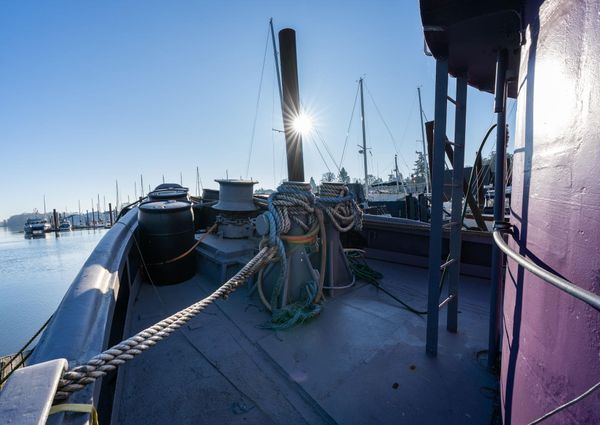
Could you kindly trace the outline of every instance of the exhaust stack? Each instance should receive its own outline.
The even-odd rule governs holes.
[[[288,177],[288,181],[304,182],[304,167],[303,160],[302,139],[301,134],[294,129],[294,121],[299,115],[301,111],[300,106],[297,64],[296,45],[296,35],[293,29],[287,28],[279,31],[279,37],[280,57],[282,77],[282,91],[283,95],[282,110],[284,129],[286,142],[286,146]]]

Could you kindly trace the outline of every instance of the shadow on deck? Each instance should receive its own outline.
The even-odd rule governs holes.
[[[438,357],[430,358],[425,355],[425,319],[404,309],[395,301],[371,285],[360,282],[353,288],[326,300],[321,315],[307,323],[286,331],[274,331],[261,328],[270,318],[256,295],[249,296],[248,287],[241,288],[227,300],[217,302],[179,331],[120,369],[112,419],[119,424],[150,423],[329,423],[352,424],[380,423],[399,424],[489,424],[494,416],[497,379],[485,369],[485,360],[478,360],[478,353],[487,346],[488,281],[464,276],[461,281],[461,293],[458,335],[445,331],[445,314],[441,314]],[[192,279],[176,286],[154,287],[146,283],[140,286],[131,308],[124,334],[131,335],[210,293],[217,285],[198,275]],[[378,261],[369,261],[372,267],[384,273],[383,287],[419,309],[426,305],[427,270]]]

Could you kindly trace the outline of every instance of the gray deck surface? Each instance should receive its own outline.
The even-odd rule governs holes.
[[[307,323],[286,331],[272,331],[257,327],[270,318],[255,294],[249,298],[246,286],[209,308],[186,326],[120,369],[112,423],[127,424],[218,424],[229,423],[276,424],[327,423],[354,424],[490,424],[497,381],[478,360],[476,353],[485,348],[487,341],[487,303],[489,288],[485,280],[462,277],[458,335],[445,330],[445,309],[440,314],[439,352],[437,358],[426,357],[424,345],[426,320],[399,307],[397,303],[371,285],[359,282],[355,287],[327,300],[320,316]],[[198,275],[191,280],[174,286],[158,287],[142,284],[134,302],[125,334],[131,335],[210,293],[217,286]],[[371,265],[385,275],[382,285],[399,297],[421,308],[425,305],[427,270],[371,260]]]

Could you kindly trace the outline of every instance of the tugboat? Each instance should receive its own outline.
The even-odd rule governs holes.
[[[128,207],[104,236],[75,279],[42,334],[26,365],[12,374],[0,392],[0,422],[15,424],[84,424],[99,418],[102,424],[240,423],[341,424],[538,424],[550,418],[557,424],[600,424],[599,389],[600,269],[600,195],[597,162],[600,155],[597,127],[600,105],[590,94],[600,86],[596,70],[600,59],[600,33],[596,30],[600,7],[597,1],[476,1],[420,0],[425,39],[436,64],[435,127],[432,167],[430,224],[414,224],[398,218],[364,215],[344,184],[324,184],[317,196],[305,180],[301,136],[292,125],[300,110],[294,30],[280,30],[282,103],[289,179],[265,200],[253,196],[254,181],[219,180],[219,196],[193,205],[181,189]],[[495,94],[498,123],[493,233],[460,229],[467,97],[467,85]],[[506,96],[516,96],[521,86],[519,114],[510,222],[504,219],[504,173]],[[443,223],[446,122],[449,74],[457,77],[451,222]],[[573,91],[562,91],[560,118],[549,122],[540,110],[557,107],[544,96],[573,81]],[[557,82],[546,77],[562,66],[566,76]]]

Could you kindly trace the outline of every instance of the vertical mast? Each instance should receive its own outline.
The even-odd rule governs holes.
[[[143,175],[140,175],[140,180],[141,184],[140,187],[141,193],[141,197],[144,197],[144,190]]]
[[[365,193],[365,201],[368,197],[368,187],[369,189],[368,180],[367,155],[366,138],[365,120],[364,109],[363,81],[362,76],[359,80],[360,93],[361,105],[361,119],[362,129],[363,145],[362,149],[364,164]]]
[[[429,172],[429,166],[427,158],[428,158],[426,147],[425,135],[424,133],[423,112],[422,107],[420,87],[417,87],[418,93],[420,113],[420,124],[422,136],[423,151],[423,155],[425,163],[425,169],[426,191],[428,193],[430,193]]]
[[[199,168],[197,165],[196,170],[196,196],[200,197],[200,181],[199,172]]]
[[[397,191],[398,195],[400,193],[399,188],[399,177],[397,159],[397,153],[395,156],[395,167],[394,172],[395,170],[396,184]]]
[[[45,193],[43,196],[43,200],[44,214],[44,218],[46,215],[46,202]]]
[[[134,181],[134,197],[136,201],[138,199],[137,192],[137,183],[138,182]]]
[[[115,214],[117,214],[119,210],[120,202],[119,197],[119,193],[118,180],[116,180],[116,195],[115,210]]]
[[[283,96],[282,91],[281,76],[280,72],[278,55],[275,38],[273,26],[273,20],[271,17],[269,23],[270,27],[271,35],[273,49],[274,59],[275,66],[278,85],[278,89],[280,101],[283,111]]]

